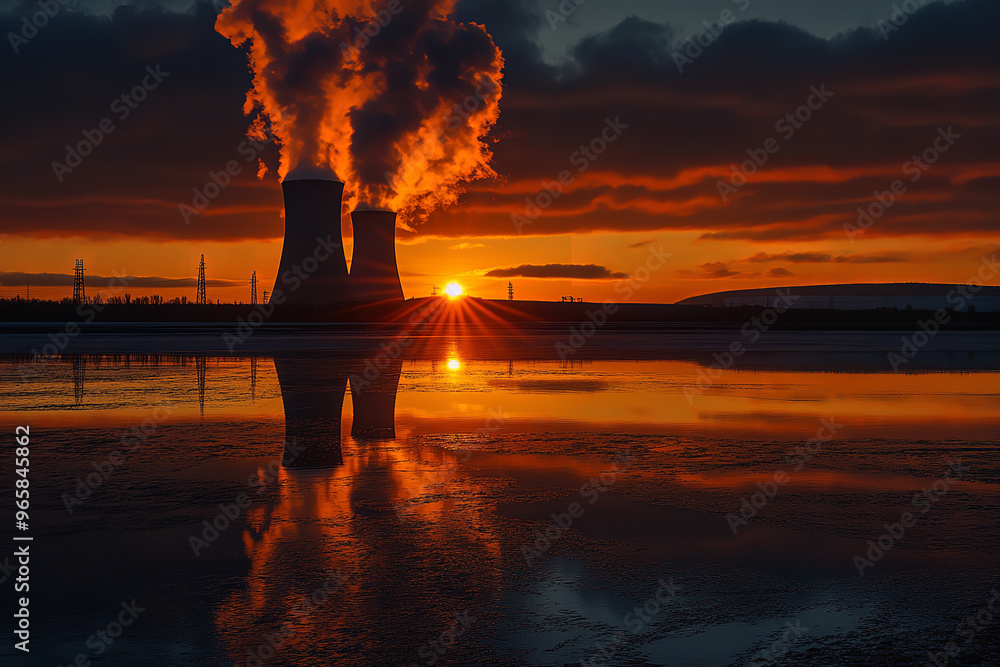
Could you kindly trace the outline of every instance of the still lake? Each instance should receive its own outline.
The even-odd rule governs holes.
[[[663,664],[701,666],[780,663],[803,665],[920,664],[955,641],[963,664],[998,664],[997,625],[985,626],[971,638],[957,635],[963,620],[987,607],[1000,580],[997,527],[1000,504],[1000,370],[963,356],[906,373],[887,372],[862,355],[770,352],[721,369],[709,357],[559,360],[533,359],[525,352],[479,359],[463,341],[441,341],[401,360],[323,351],[235,356],[182,354],[66,355],[24,372],[30,361],[9,356],[0,362],[0,420],[11,435],[18,424],[31,428],[32,664],[199,665]],[[16,655],[7,641],[0,656]]]

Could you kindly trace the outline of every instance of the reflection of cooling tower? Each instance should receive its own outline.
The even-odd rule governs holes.
[[[402,367],[402,360],[395,360],[382,370],[377,378],[370,381],[361,373],[352,377],[350,382],[354,415],[351,435],[356,438],[390,439],[395,437],[394,422],[395,401]]]
[[[355,211],[352,215],[354,242],[350,278],[354,299],[361,301],[400,301],[404,299],[397,268],[394,242],[396,213],[385,211]]]
[[[347,379],[347,373],[340,370],[344,367],[342,363],[308,359],[274,358],[274,363],[280,387],[285,415],[285,450],[282,464],[287,468],[310,468],[339,466],[343,464],[341,444],[341,419]]]
[[[286,178],[282,185],[285,213],[285,231],[280,265],[272,296],[284,295],[285,303],[300,305],[318,305],[350,301],[350,288],[341,229],[341,206],[344,184],[332,180],[306,179],[298,180]],[[293,292],[296,281],[302,282]]]

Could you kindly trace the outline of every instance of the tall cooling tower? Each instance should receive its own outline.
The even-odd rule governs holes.
[[[352,212],[354,242],[350,278],[354,299],[358,301],[404,301],[396,261],[394,240],[396,216],[395,212],[370,210]]]
[[[285,468],[312,468],[335,467],[343,464],[341,437],[342,411],[348,378],[347,367],[340,361],[314,358],[274,357],[274,364],[279,383],[285,415],[285,448],[282,463]]]
[[[308,178],[300,178],[290,175],[282,182],[285,216],[285,231],[280,265],[272,296],[281,293],[285,298],[284,303],[299,305],[321,305],[351,301],[350,287],[341,229],[341,206],[344,184],[331,179],[317,178],[314,173]]]

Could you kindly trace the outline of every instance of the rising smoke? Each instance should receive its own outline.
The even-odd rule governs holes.
[[[301,169],[330,171],[347,184],[346,204],[400,211],[408,218],[454,202],[468,179],[496,176],[488,164],[492,156],[484,141],[499,115],[503,58],[482,25],[460,23],[450,18],[455,0],[390,0],[386,4],[356,0],[234,0],[218,19],[216,29],[238,46],[247,45],[255,84],[247,96],[245,113],[258,113],[250,132],[256,137],[270,130],[282,143],[280,177]]]

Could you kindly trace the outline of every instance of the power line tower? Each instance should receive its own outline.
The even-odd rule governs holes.
[[[254,305],[258,304],[257,297],[257,283],[256,272],[254,271],[251,278],[251,304]]]
[[[205,271],[205,261],[204,256],[202,253],[199,268],[196,300],[196,304],[204,305],[207,304]]]
[[[435,284],[435,286],[432,286],[432,292],[431,296],[437,296],[438,292],[438,288]]]
[[[75,303],[80,304],[85,302],[84,268],[83,259],[77,259],[75,265],[73,300]]]
[[[262,298],[263,300],[263,304],[267,304],[268,303],[269,293],[266,289],[265,291],[264,289]]]
[[[512,282],[508,282],[508,300],[512,301],[513,300],[514,290]]]

